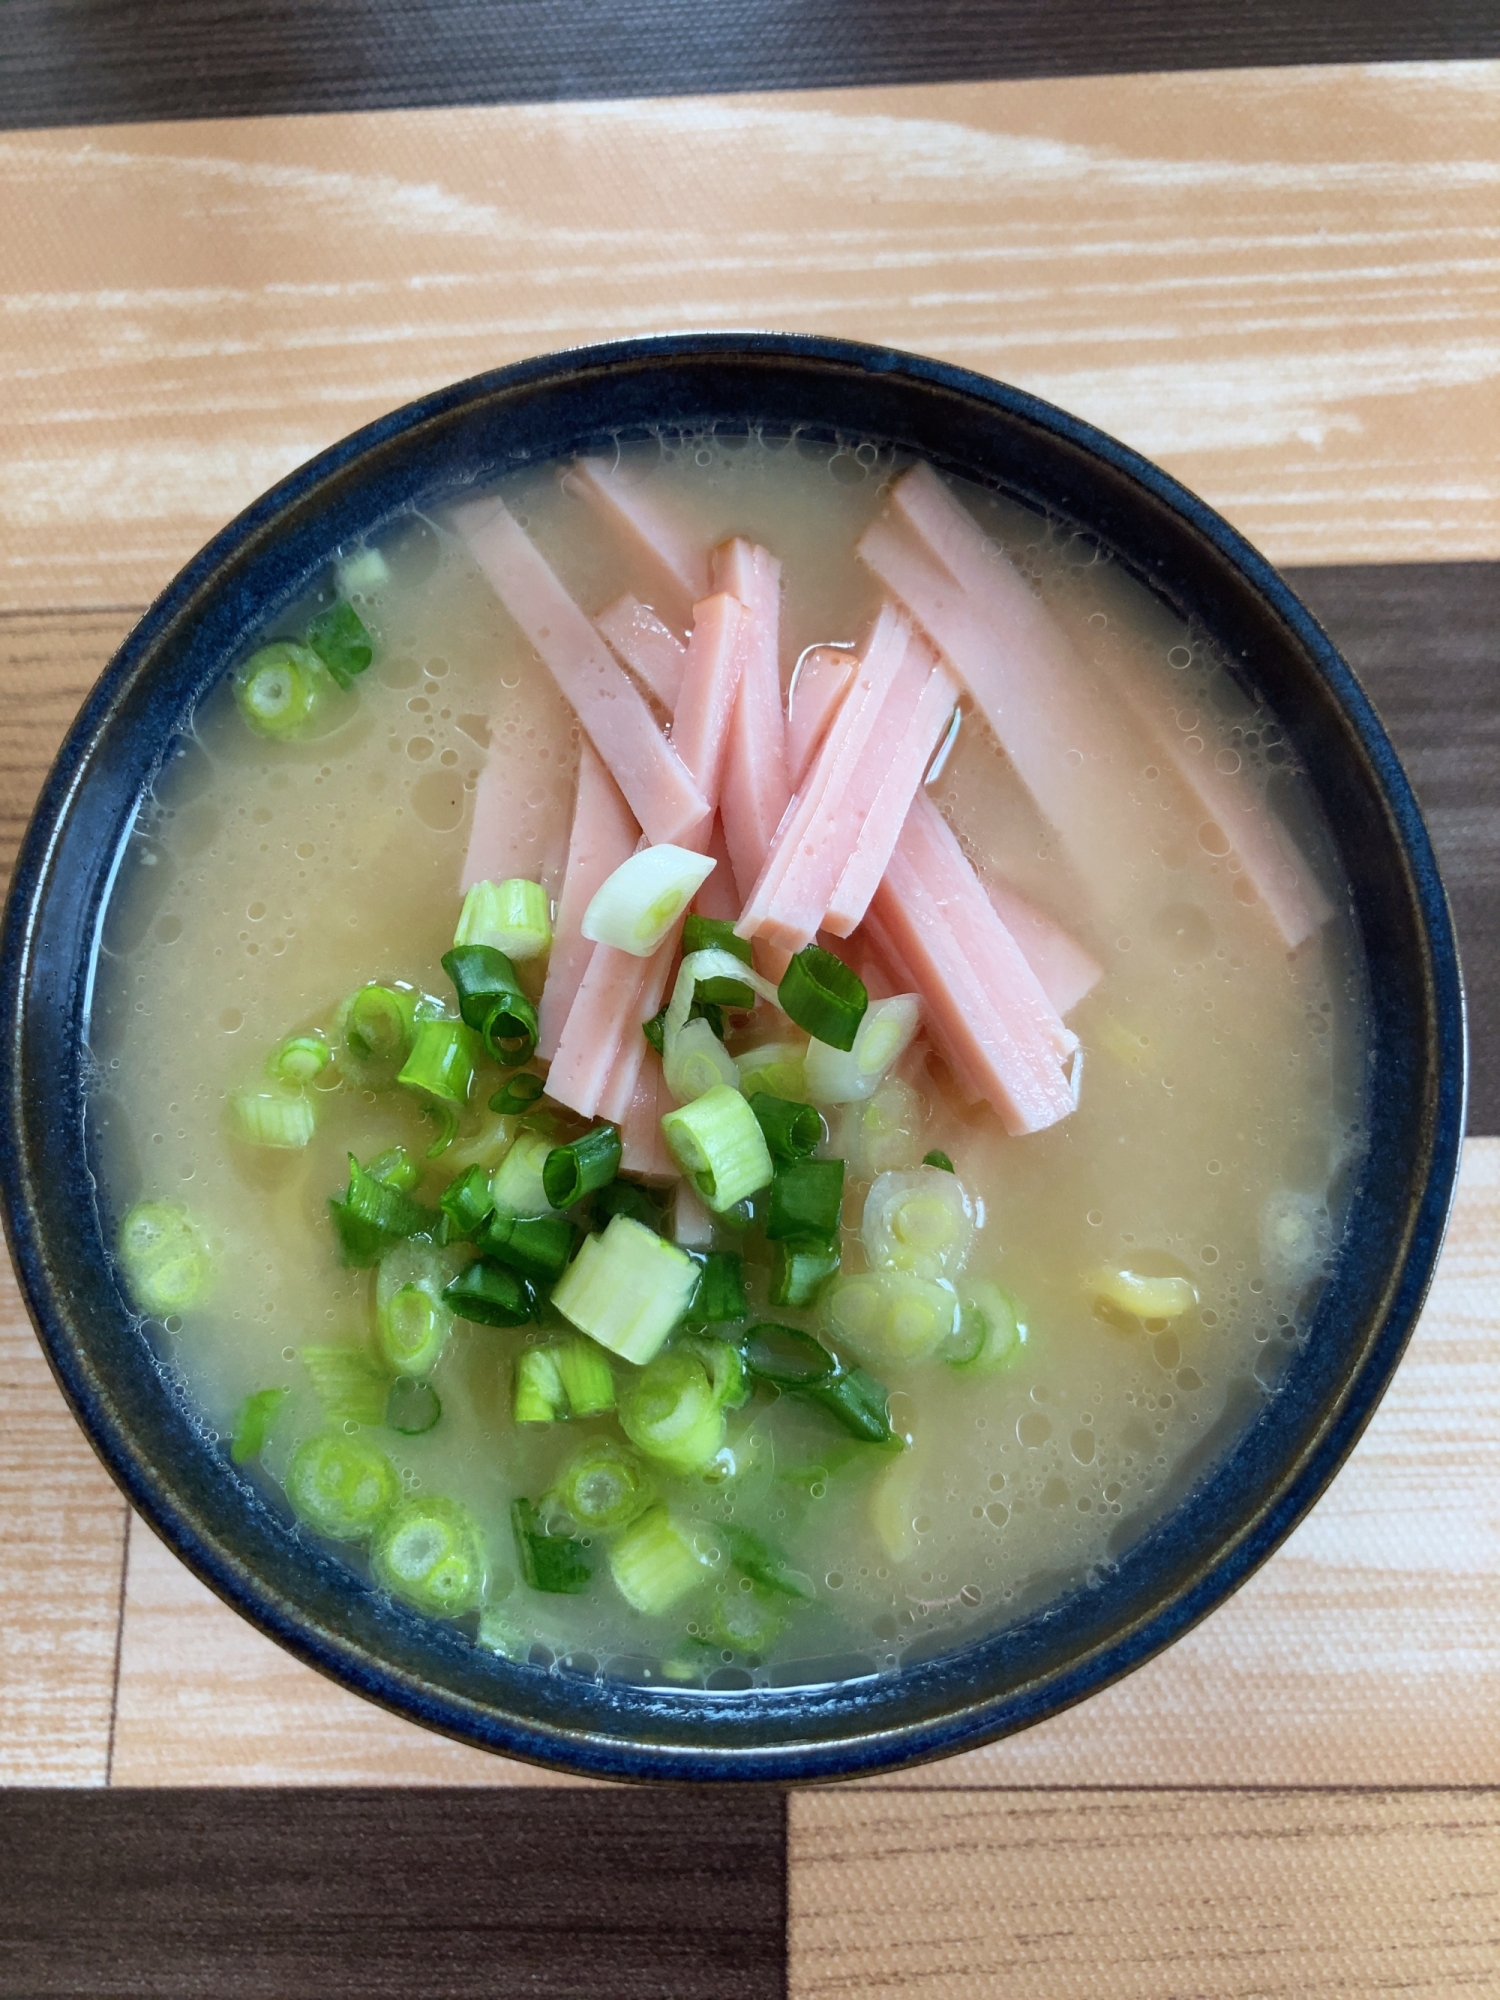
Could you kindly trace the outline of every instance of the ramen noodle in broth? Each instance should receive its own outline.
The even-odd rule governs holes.
[[[1001,1625],[1096,1579],[1250,1422],[1310,1325],[1361,1149],[1361,965],[1329,843],[1282,731],[1195,631],[1067,527],[874,447],[713,435],[632,445],[605,460],[526,469],[345,551],[305,598],[274,613],[174,748],[129,840],[97,954],[92,1133],[124,1290],[208,1445],[379,1590],[517,1660],[689,1686],[787,1685],[877,1670]]]

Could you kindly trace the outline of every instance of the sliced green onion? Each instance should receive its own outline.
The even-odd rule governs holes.
[[[744,1364],[738,1346],[721,1337],[700,1335],[683,1338],[677,1345],[697,1356],[708,1374],[712,1396],[716,1404],[725,1409],[739,1409],[748,1398],[749,1390]]]
[[[632,1608],[648,1616],[662,1615],[677,1603],[704,1577],[710,1563],[689,1533],[677,1525],[664,1507],[657,1505],[640,1518],[614,1544],[610,1552],[610,1569],[617,1587]]]
[[[377,1344],[384,1359],[399,1374],[425,1378],[436,1365],[452,1332],[453,1315],[443,1298],[443,1287],[453,1271],[452,1255],[419,1240],[407,1240],[390,1248],[381,1258],[376,1281],[375,1315]]]
[[[160,1316],[174,1314],[196,1303],[207,1290],[213,1267],[208,1246],[196,1222],[182,1205],[165,1202],[141,1202],[131,1208],[122,1221],[117,1240],[118,1254],[131,1292],[142,1310]]]
[[[515,963],[546,954],[552,942],[549,899],[541,884],[520,878],[501,882],[479,881],[467,891],[454,940],[455,947],[481,945],[495,948]]]
[[[616,1214],[624,1214],[660,1234],[662,1221],[662,1206],[640,1184],[626,1178],[618,1177],[596,1192],[593,1205],[596,1214],[606,1219]]]
[[[833,1374],[837,1365],[832,1354],[815,1338],[801,1329],[773,1322],[762,1322],[753,1327],[740,1348],[746,1369],[756,1379],[789,1389],[807,1388]]]
[[[334,1540],[353,1541],[366,1538],[400,1498],[400,1480],[386,1453],[359,1437],[332,1430],[307,1439],[292,1456],[284,1484],[288,1499],[299,1519]]]
[[[596,891],[584,913],[580,927],[583,937],[638,957],[649,957],[662,944],[676,921],[716,865],[713,858],[667,843],[639,849],[618,866]]]
[[[814,1105],[786,1100],[763,1090],[757,1090],[746,1098],[760,1126],[773,1159],[780,1161],[796,1161],[810,1156],[823,1139],[825,1131],[823,1119]]]
[[[713,1635],[724,1645],[755,1656],[769,1651],[784,1624],[784,1603],[745,1577],[732,1577],[714,1599],[710,1614]]]
[[[484,1256],[495,1259],[539,1284],[550,1284],[560,1276],[567,1265],[573,1247],[573,1225],[561,1216],[527,1217],[496,1213],[480,1234],[476,1245]]]
[[[1180,1276],[1148,1276],[1117,1267],[1103,1267],[1088,1276],[1086,1287],[1093,1295],[1122,1312],[1142,1320],[1170,1320],[1178,1317],[1198,1303],[1198,1294],[1189,1280]]]
[[[830,1329],[862,1356],[885,1364],[908,1365],[938,1353],[952,1338],[959,1323],[959,1303],[951,1284],[907,1271],[875,1270],[844,1278],[823,1300],[823,1310]]]
[[[389,1373],[359,1349],[347,1346],[310,1346],[299,1349],[299,1358],[306,1368],[316,1395],[331,1420],[376,1425],[383,1421],[390,1380]]]
[[[886,1445],[896,1441],[889,1414],[888,1394],[883,1385],[858,1366],[840,1371],[823,1382],[812,1385],[806,1392],[810,1399],[862,1442]]]
[[[507,1066],[524,1064],[534,1055],[538,1026],[535,1006],[523,991],[511,961],[502,951],[488,944],[467,944],[454,946],[441,961],[457,992],[461,1018],[467,1026],[480,1034],[487,1052],[498,1062]]]
[[[751,941],[738,937],[732,920],[711,918],[690,911],[684,920],[680,945],[685,956],[704,950],[726,951],[746,965],[754,965]]]
[[[519,1497],[512,1503],[512,1525],[523,1578],[532,1589],[555,1594],[578,1594],[588,1587],[593,1572],[578,1542],[570,1537],[547,1533],[532,1502]]]
[[[421,1092],[444,1105],[459,1107],[467,1104],[480,1051],[474,1032],[462,1022],[442,1019],[417,1021],[412,1049],[396,1080],[401,1085]]]
[[[474,1164],[469,1167],[445,1189],[439,1199],[439,1207],[448,1216],[450,1224],[450,1240],[475,1237],[493,1212],[493,1203],[490,1191],[490,1176],[480,1164]]]
[[[964,1374],[986,1375],[1020,1359],[1028,1340],[1028,1329],[1013,1298],[990,1281],[977,1281],[962,1299],[958,1332],[944,1356],[952,1368]]]
[[[377,1181],[408,1194],[413,1192],[421,1179],[421,1170],[405,1148],[398,1146],[384,1152],[368,1163],[365,1171]]]
[[[554,1148],[549,1154],[543,1168],[543,1185],[549,1204],[555,1209],[566,1209],[590,1193],[606,1185],[616,1177],[621,1159],[621,1141],[618,1126],[602,1122],[566,1145]]]
[[[805,1308],[813,1304],[826,1281],[840,1269],[841,1255],[838,1242],[814,1238],[793,1238],[777,1243],[769,1296],[770,1305],[781,1308]]]
[[[920,1023],[920,1005],[915,995],[899,995],[871,1004],[859,1025],[852,1046],[847,1052],[815,1039],[809,1047],[806,1068],[808,1094],[821,1104],[858,1102],[873,1096],[886,1074],[915,1037]]]
[[[416,1496],[403,1501],[378,1528],[370,1551],[371,1572],[379,1585],[420,1610],[435,1616],[457,1618],[477,1608],[484,1594],[485,1563],[480,1530],[470,1514],[455,1502],[438,1496]]]
[[[568,1414],[567,1397],[563,1387],[554,1351],[548,1345],[523,1348],[515,1360],[512,1415],[517,1424],[550,1424],[561,1420]]]
[[[619,1419],[627,1437],[647,1456],[682,1476],[703,1470],[714,1458],[724,1442],[723,1403],[715,1396],[715,1385],[704,1359],[688,1346],[675,1346],[658,1354],[620,1393]]]
[[[625,1214],[615,1214],[602,1234],[587,1237],[554,1290],[552,1303],[573,1324],[611,1352],[639,1365],[649,1362],[686,1311],[699,1282],[699,1267],[689,1255]]]
[[[607,1413],[617,1406],[614,1375],[607,1354],[587,1335],[575,1334],[552,1343],[560,1381],[567,1398],[570,1414],[579,1418]]]
[[[676,1037],[667,1055],[664,1041],[663,1074],[669,1090],[678,1103],[692,1102],[717,1086],[738,1087],[738,1070],[736,1062],[722,1044],[722,1038],[706,1014],[688,1021]]]
[[[710,1208],[721,1213],[772,1181],[773,1164],[762,1131],[746,1100],[732,1087],[720,1085],[663,1117],[661,1125],[669,1149],[683,1171],[689,1175]]]
[[[769,1241],[811,1238],[830,1241],[836,1237],[840,1222],[844,1176],[844,1161],[803,1159],[782,1162],[775,1167],[765,1232]]]
[[[955,1173],[954,1165],[950,1157],[944,1152],[939,1149],[933,1149],[923,1156],[922,1165],[950,1173]]]
[[[544,1094],[545,1081],[533,1073],[523,1071],[512,1077],[489,1099],[489,1110],[504,1116],[515,1116],[524,1112]]]
[[[387,1428],[408,1436],[422,1435],[434,1428],[441,1416],[441,1402],[429,1383],[410,1376],[400,1376],[392,1383],[387,1401],[384,1419]]]
[[[743,1258],[739,1253],[709,1251],[693,1253],[702,1270],[699,1286],[691,1304],[691,1317],[711,1324],[737,1322],[745,1318],[747,1311],[743,1274]]]
[[[247,1144],[280,1150],[296,1150],[306,1147],[314,1135],[317,1124],[313,1102],[299,1092],[271,1091],[233,1093],[230,1101],[236,1135]]]
[[[778,1002],[790,1019],[816,1040],[840,1050],[852,1050],[857,1032],[868,1005],[868,993],[862,981],[844,962],[816,945],[807,945],[792,958],[778,988]]]
[[[275,1387],[252,1393],[241,1403],[235,1419],[230,1444],[230,1453],[233,1463],[240,1464],[259,1455],[263,1448],[271,1424],[289,1392],[285,1387]]]
[[[443,1302],[458,1318],[489,1326],[514,1326],[528,1323],[535,1315],[535,1295],[528,1281],[513,1270],[489,1260],[481,1259],[471,1264],[444,1288]]]
[[[952,1278],[961,1270],[972,1244],[975,1228],[974,1211],[964,1187],[952,1171],[925,1165],[908,1172],[884,1172],[873,1181],[864,1205],[861,1234],[867,1257],[874,1268],[909,1272],[927,1279]]]
[[[521,1132],[491,1177],[490,1193],[497,1215],[550,1215],[554,1212],[546,1194],[544,1178],[545,1164],[553,1149],[550,1140],[540,1132]]]
[[[780,1552],[751,1531],[735,1524],[725,1523],[718,1530],[732,1564],[748,1578],[767,1589],[803,1601],[811,1601],[817,1594],[811,1582],[803,1573],[791,1569]]]
[[[395,1243],[415,1236],[441,1237],[446,1234],[446,1217],[413,1201],[407,1193],[362,1168],[351,1153],[348,1189],[344,1199],[330,1198],[329,1207],[341,1242],[344,1264],[357,1267],[373,1264]]]
[[[309,647],[280,640],[259,649],[234,672],[234,696],[242,717],[255,732],[278,741],[296,736],[313,723],[329,691],[329,677],[317,655]]]
[[[332,1060],[332,1053],[326,1038],[320,1031],[290,1036],[283,1040],[267,1059],[265,1071],[272,1081],[288,1086],[304,1086],[316,1081]]]
[[[782,1041],[765,1044],[746,1051],[737,1057],[741,1090],[750,1098],[762,1093],[793,1102],[801,1102],[806,1096],[805,1061],[809,1044],[801,1042]]]
[[[595,1532],[615,1530],[626,1526],[643,1512],[654,1496],[652,1477],[637,1456],[605,1439],[585,1446],[560,1472],[551,1490],[551,1497],[580,1527]]]
[[[657,1013],[642,1023],[642,1032],[650,1048],[659,1056],[663,1056],[665,1043],[665,1024],[668,1008],[665,1002]]]
[[[306,631],[306,642],[341,689],[349,689],[355,677],[367,669],[374,657],[371,636],[351,604],[341,600],[313,618]]]
[[[364,547],[354,551],[338,563],[336,573],[339,588],[347,595],[368,597],[386,586],[390,578],[389,566],[379,549]]]
[[[411,988],[383,985],[372,981],[345,1000],[338,1011],[337,1024],[346,1051],[356,1070],[373,1067],[389,1068],[393,1073],[408,1056],[414,1039],[418,996]]]

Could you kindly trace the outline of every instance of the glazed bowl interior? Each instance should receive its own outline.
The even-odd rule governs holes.
[[[157,1531],[230,1604],[306,1660],[405,1716],[492,1749],[603,1776],[800,1780],[851,1775],[967,1748],[1057,1711],[1147,1658],[1223,1598],[1282,1539],[1331,1477],[1371,1413],[1409,1335],[1441,1241],[1463,1129],[1463,1009],[1451,928],[1424,827],[1390,746],[1338,653],[1269,567],[1208,509],[1130,451],[1031,397],[940,364],[852,344],[789,336],[682,336],[635,342],[527,363],[438,393],[335,446],[254,505],[186,568],[133,633],[84,707],[45,788],[16,871],[0,963],[6,1066],[3,1169],[13,1253],[39,1330],[64,1391],[110,1470]],[[1107,1574],[1001,1631],[892,1671],[810,1686],[684,1693],[510,1662],[388,1600],[335,1558],[320,1552],[196,1430],[116,1289],[84,1141],[91,970],[102,911],[137,808],[197,703],[269,615],[298,596],[332,556],[402,513],[518,467],[662,430],[709,427],[876,440],[1071,521],[1217,640],[1233,671],[1271,706],[1310,775],[1345,875],[1369,976],[1368,1150],[1333,1278],[1279,1387],[1257,1407],[1232,1406],[1177,1480],[1174,1500]]]

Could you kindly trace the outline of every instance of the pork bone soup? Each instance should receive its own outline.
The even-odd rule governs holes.
[[[517,1660],[685,1685],[791,1684],[871,1671],[1005,1622],[1099,1576],[1249,1419],[1310,1323],[1361,1147],[1361,967],[1324,833],[1274,718],[1247,698],[1211,648],[1089,542],[997,497],[877,450],[710,436],[538,469],[348,550],[203,702],[132,835],[98,957],[94,1137],[125,1286],[207,1438],[382,1590]]]

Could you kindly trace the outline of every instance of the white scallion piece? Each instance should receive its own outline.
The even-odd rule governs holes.
[[[652,1359],[686,1310],[699,1283],[700,1268],[693,1258],[633,1219],[617,1213],[602,1235],[589,1235],[552,1292],[553,1304],[579,1329],[622,1358],[642,1366]]]
[[[737,1064],[713,1031],[708,1021],[702,1018],[688,1021],[667,1051],[664,1044],[663,1072],[668,1088],[679,1104],[690,1102],[721,1083],[738,1089],[739,1075]]]
[[[662,1131],[668,1147],[683,1172],[690,1177],[709,1208],[720,1214],[772,1182],[774,1166],[761,1128],[744,1096],[728,1085],[717,1085],[699,1098],[662,1117]]]
[[[920,1022],[920,1003],[916,995],[905,994],[878,1001],[868,1007],[850,1050],[840,1051],[815,1039],[810,1043],[806,1058],[806,1084],[811,1100],[822,1105],[856,1102],[872,1097],[891,1066],[900,1058],[915,1036]]]
[[[807,1101],[805,1061],[809,1045],[806,1039],[766,1043],[746,1051],[736,1058],[741,1088],[748,1097],[762,1091],[795,1102]]]
[[[390,577],[389,567],[385,558],[378,550],[367,547],[356,551],[338,563],[336,574],[340,595],[349,599],[368,596],[384,588]]]
[[[871,1185],[863,1213],[862,1238],[868,1259],[876,1269],[902,1270],[927,1279],[953,1278],[961,1269],[972,1243],[975,1225],[973,1206],[956,1174],[937,1167],[922,1166],[912,1170],[881,1173]]]
[[[717,1548],[702,1541],[702,1534],[675,1522],[663,1506],[652,1508],[613,1544],[609,1557],[611,1573],[620,1592],[634,1609],[648,1616],[659,1616],[670,1610],[699,1583],[720,1558]]]
[[[552,1139],[539,1132],[521,1132],[491,1177],[489,1191],[495,1209],[502,1214],[527,1217],[545,1216],[559,1213],[547,1199],[543,1179],[545,1162],[553,1147]]]
[[[455,946],[480,945],[492,946],[517,963],[549,952],[553,937],[548,896],[540,883],[518,878],[499,882],[479,881],[467,891],[454,939]]]
[[[314,1135],[316,1121],[313,1101],[300,1093],[246,1091],[235,1094],[232,1101],[235,1126],[239,1136],[248,1144],[269,1148],[291,1150],[305,1148]]]
[[[639,850],[620,865],[598,889],[586,909],[580,926],[583,937],[642,958],[652,955],[717,864],[713,858],[665,843]]]
[[[927,1359],[952,1340],[959,1326],[960,1308],[957,1292],[946,1282],[919,1277],[909,1272],[887,1270],[861,1273],[840,1280],[825,1296],[822,1309],[831,1332],[852,1347],[862,1362],[877,1366],[903,1365]]]
[[[686,1049],[688,1053],[700,1052],[721,1069],[718,1081],[732,1088],[740,1084],[738,1068],[725,1053],[722,1064],[707,1050],[700,1035],[685,1040],[691,1027],[707,1025],[690,1023],[689,1015],[699,981],[729,979],[750,987],[759,998],[777,1003],[777,987],[732,953],[712,948],[689,954],[682,961],[663,1023],[663,1072],[669,1087],[680,1104],[692,1101],[716,1086],[712,1082],[693,1087],[704,1066],[696,1064],[690,1072],[679,1068],[679,1055]]]

